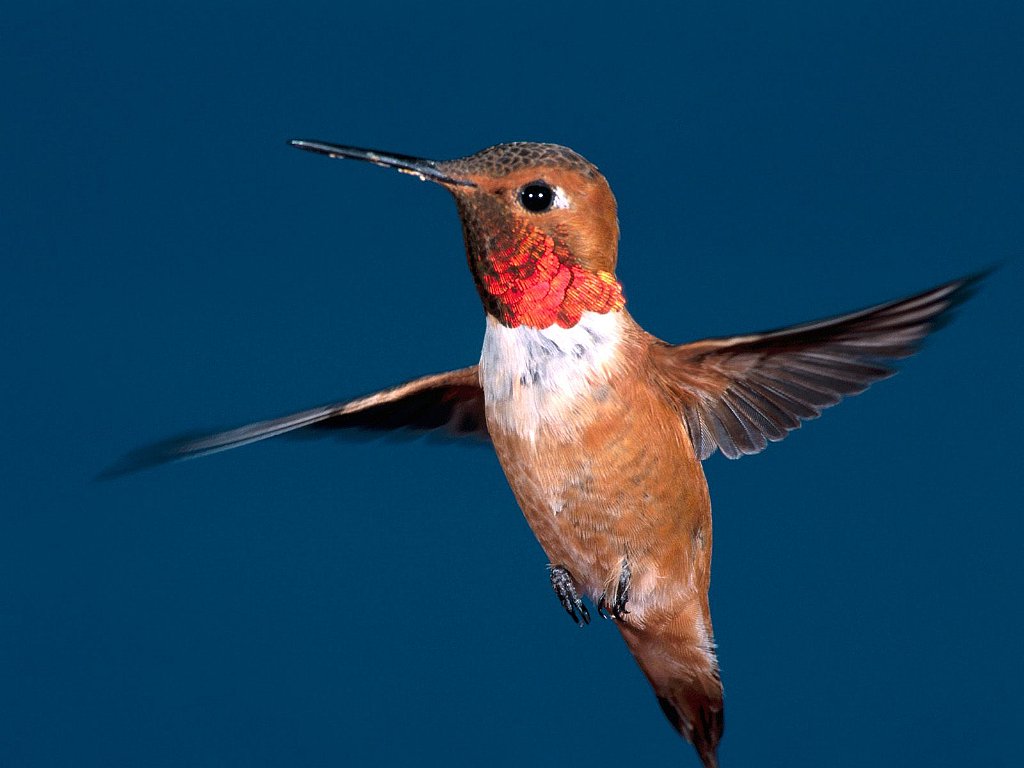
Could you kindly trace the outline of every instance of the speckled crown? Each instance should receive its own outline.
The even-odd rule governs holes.
[[[576,152],[566,147],[555,144],[527,142],[513,142],[492,146],[465,158],[437,163],[437,167],[454,176],[462,174],[483,174],[496,177],[504,176],[526,167],[545,166],[553,166],[571,169],[583,173],[592,178],[599,174],[598,168]]]

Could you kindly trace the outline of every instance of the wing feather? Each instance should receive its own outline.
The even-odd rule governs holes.
[[[894,362],[916,352],[924,337],[949,321],[951,309],[969,298],[987,273],[980,273],[943,284],[918,294],[840,316],[757,334],[725,338],[708,339],[684,345],[655,344],[653,351],[655,364],[668,390],[681,404],[683,418],[698,455],[703,460],[718,450],[731,459],[762,451],[769,442],[775,442],[844,397],[862,392],[872,383],[895,374]]]
[[[386,390],[344,402],[331,404],[213,434],[181,436],[133,451],[101,474],[101,478],[113,477],[168,462],[212,454],[306,428],[387,431],[406,429],[421,431],[445,430],[454,437],[474,436],[485,441],[489,440],[484,414],[483,390],[480,386],[477,365],[466,368],[422,377]]]

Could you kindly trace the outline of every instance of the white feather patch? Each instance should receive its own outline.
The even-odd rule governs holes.
[[[561,209],[567,209],[571,207],[571,200],[562,187],[557,186],[553,188],[553,198],[551,206],[552,208]]]
[[[542,429],[569,440],[580,425],[579,399],[591,399],[605,385],[613,368],[617,350],[622,338],[622,312],[599,313],[586,311],[574,327],[565,328],[555,325],[542,329],[523,327],[510,328],[488,315],[479,369],[488,417],[498,428],[518,434],[533,441]]]

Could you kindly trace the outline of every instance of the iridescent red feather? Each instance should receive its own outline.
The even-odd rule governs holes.
[[[536,328],[545,328],[555,324],[567,328],[576,325],[585,311],[604,313],[621,309],[625,304],[621,287],[611,272],[589,270],[574,262],[568,249],[547,234],[526,224],[513,231],[510,241],[499,243],[487,253],[490,272],[482,276],[483,288],[498,308],[500,321],[508,327],[526,326]]]

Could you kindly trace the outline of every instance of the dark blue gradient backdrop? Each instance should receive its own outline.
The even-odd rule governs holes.
[[[900,375],[837,407],[757,457],[706,462],[715,507],[714,618],[728,702],[722,766],[1023,766],[1021,367],[1024,218],[1024,12],[1018,2],[721,4],[657,14],[590,5],[567,11],[552,4],[442,5],[61,3],[11,5],[0,29],[0,452],[0,765],[15,766],[625,765],[697,765],[691,750],[670,728],[611,624],[575,629],[550,593],[544,560],[489,449],[418,441],[277,441],[104,483],[91,478],[129,448],[184,431],[219,428],[284,413],[477,361],[483,326],[452,202],[441,188],[374,167],[307,155],[286,147],[287,138],[316,138],[447,159],[510,139],[566,143],[597,163],[618,195],[622,233],[619,274],[636,319],[672,342],[777,327],[895,298],[1001,261],[1005,266]]]

